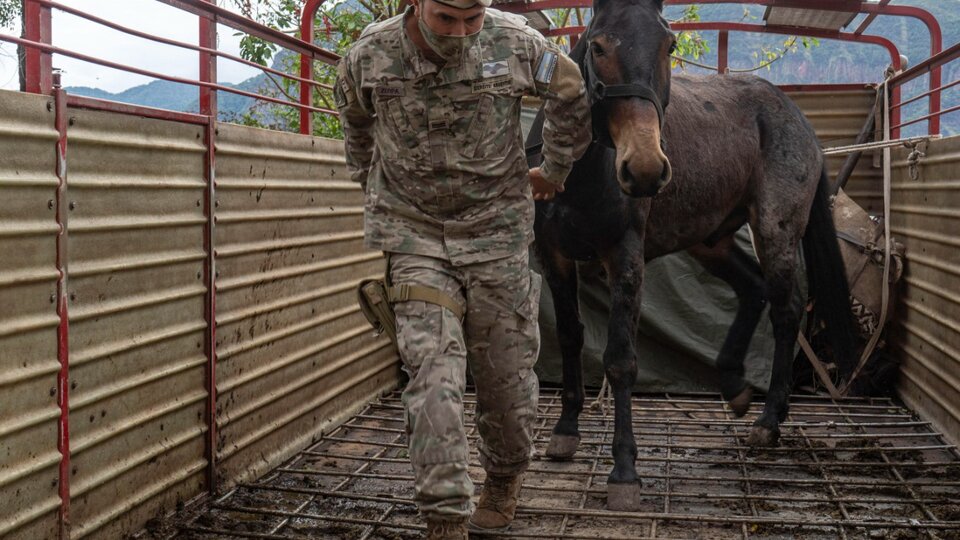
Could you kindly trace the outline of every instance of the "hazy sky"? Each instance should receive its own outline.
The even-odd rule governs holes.
[[[52,34],[54,46],[86,54],[90,56],[165,74],[194,79],[198,77],[198,58],[195,52],[130,36],[57,10],[53,10]],[[163,37],[196,44],[198,37],[198,17],[154,0],[59,0],[64,4],[133,29]],[[76,60],[55,54],[52,65],[64,69],[63,80],[65,86],[89,86],[115,92],[149,82],[153,79]],[[0,88],[16,89],[18,85],[15,55],[16,47],[7,42],[0,45]],[[258,73],[255,69],[221,58],[218,67],[219,80],[229,82],[239,82]],[[218,29],[219,49],[237,55],[240,38],[233,35],[235,31],[222,25]],[[19,36],[20,29],[0,28],[0,32]]]

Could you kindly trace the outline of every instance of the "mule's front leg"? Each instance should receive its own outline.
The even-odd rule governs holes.
[[[612,510],[636,510],[640,508],[641,484],[635,465],[637,450],[632,427],[631,390],[636,380],[637,372],[636,349],[635,343],[639,321],[640,297],[644,267],[642,240],[628,236],[621,244],[619,250],[606,260],[611,292],[611,311],[608,329],[608,341],[604,356],[604,368],[613,392],[615,420],[613,446],[614,467],[608,478],[608,508]]]
[[[584,328],[580,319],[578,295],[578,279],[575,262],[560,256],[558,252],[540,253],[544,272],[552,294],[557,325],[557,335],[561,351],[562,361],[563,392],[561,397],[562,409],[560,418],[554,428],[546,453],[548,458],[561,460],[571,459],[575,453],[580,441],[578,425],[579,416],[583,409],[584,397],[581,356],[584,340]]]

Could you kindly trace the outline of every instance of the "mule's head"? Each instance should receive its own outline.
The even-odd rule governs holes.
[[[603,138],[609,138],[617,153],[617,175],[621,190],[632,197],[655,196],[671,179],[671,165],[662,148],[661,133],[663,113],[669,102],[671,69],[670,55],[675,48],[676,40],[662,14],[663,0],[595,0],[593,18],[583,38],[586,43],[583,62],[588,93],[594,109],[594,126]]]

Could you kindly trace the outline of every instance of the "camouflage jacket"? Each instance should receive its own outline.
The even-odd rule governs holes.
[[[438,67],[421,52],[404,30],[404,17],[414,15],[410,7],[405,13],[368,27],[339,64],[334,94],[344,130],[347,162],[352,179],[365,186],[365,242],[370,249],[423,255],[448,260],[455,264],[468,264],[501,258],[527,248],[533,237],[533,205],[520,124],[521,96],[537,95],[545,101],[543,176],[554,185],[562,185],[575,160],[583,154],[591,138],[589,109],[579,68],[553,44],[527,25],[524,18],[488,8],[480,35],[458,65]]]

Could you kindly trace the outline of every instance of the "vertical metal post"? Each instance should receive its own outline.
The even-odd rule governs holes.
[[[301,40],[312,44],[315,36],[315,19],[318,9],[324,0],[306,0],[301,13]],[[300,54],[300,77],[309,80],[313,80],[314,71],[313,66],[314,57],[305,53]],[[313,135],[313,119],[311,110],[300,108],[300,134]],[[312,105],[313,85],[305,82],[300,82],[300,104],[308,106]]]
[[[216,90],[200,86],[200,114],[208,116],[204,138],[206,149],[204,164],[204,176],[206,187],[204,197],[204,211],[206,219],[204,230],[204,248],[206,255],[204,267],[204,280],[207,291],[205,299],[204,315],[207,324],[204,347],[207,358],[206,378],[207,402],[206,413],[207,433],[206,448],[207,470],[206,474],[208,490],[213,494],[219,488],[216,465],[217,449],[217,419],[216,406],[217,400],[216,359],[216,291],[215,218],[216,198],[215,153],[218,107]],[[201,47],[213,49],[217,47],[216,20],[200,16],[199,21],[199,43]],[[217,83],[217,57],[211,53],[200,52],[200,81]],[[216,0],[203,0],[214,4]]]
[[[34,48],[25,46],[25,67],[26,91],[31,93],[44,94],[50,94],[53,88],[52,79],[52,55],[38,50]],[[52,44],[52,20],[50,8],[41,5],[33,0],[24,0],[23,4],[25,25],[24,34],[27,40],[47,44]]]
[[[56,309],[59,320],[57,335],[57,348],[60,367],[57,377],[58,404],[60,411],[58,426],[58,449],[61,454],[59,470],[59,483],[58,488],[60,500],[58,537],[62,540],[70,538],[69,510],[70,506],[70,469],[69,404],[69,331],[67,269],[68,262],[67,239],[67,129],[68,125],[67,116],[66,93],[61,86],[60,75],[50,72],[55,110],[55,124],[59,135],[56,147],[56,173],[58,180],[56,199],[56,218],[58,226],[56,241],[56,265],[58,272]]]
[[[891,85],[887,85],[889,94],[886,99],[888,104],[898,104],[901,102],[902,88],[898,83]],[[890,126],[897,126],[901,123],[902,111],[903,107],[897,107],[891,111],[888,109],[890,117]],[[891,136],[894,140],[901,137],[901,129],[898,126],[891,131]],[[930,126],[932,134],[933,122],[933,118],[931,118]],[[933,106],[933,96],[930,96],[931,109]],[[939,132],[939,120],[937,123],[937,129]],[[939,110],[939,103],[937,107]]]
[[[718,74],[726,74],[729,72],[728,61],[728,49],[729,35],[728,31],[720,31],[718,38]]]
[[[199,16],[199,46],[206,48],[213,49],[217,48],[216,19],[210,19],[205,16]],[[217,83],[217,57],[211,53],[200,52],[199,75],[202,82]],[[216,119],[217,111],[217,90],[200,85],[199,92],[200,115],[209,115]],[[209,3],[215,3],[215,0],[202,0]]]

